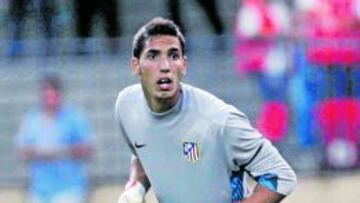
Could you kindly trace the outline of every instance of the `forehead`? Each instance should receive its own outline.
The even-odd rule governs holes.
[[[176,48],[180,50],[181,50],[181,47],[179,39],[175,36],[167,35],[155,35],[157,36],[152,36],[147,40],[146,40],[144,48],[145,52],[149,50],[155,49],[159,50],[160,49],[169,49]]]

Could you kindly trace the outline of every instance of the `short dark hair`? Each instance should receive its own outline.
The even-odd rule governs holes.
[[[140,56],[143,50],[146,40],[153,36],[160,35],[167,35],[174,36],[178,38],[181,46],[181,51],[184,56],[186,54],[185,45],[185,39],[178,26],[172,21],[171,20],[160,17],[155,17],[139,29],[135,35],[134,34],[133,44],[133,48],[132,52],[133,57],[140,58]]]
[[[61,91],[62,89],[62,83],[60,78],[58,74],[54,73],[46,73],[42,75],[39,82],[40,82],[40,87],[42,88],[46,87],[50,87],[56,90]]]

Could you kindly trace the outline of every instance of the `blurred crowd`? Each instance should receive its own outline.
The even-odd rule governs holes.
[[[92,36],[92,31],[95,18],[98,15],[104,23],[104,29],[108,39],[108,47],[112,53],[116,53],[118,48],[116,40],[120,36],[121,32],[119,24],[119,9],[120,5],[117,0],[74,0],[71,5],[68,1],[60,0],[11,0],[7,2],[9,23],[8,26],[8,35],[10,44],[8,46],[6,55],[12,57],[21,55],[24,48],[23,38],[24,39],[25,24],[29,17],[29,16],[33,16],[38,24],[38,30],[43,36],[44,41],[41,46],[45,47],[44,55],[51,55],[56,46],[54,40],[55,38],[59,38],[62,29],[64,29],[64,23],[70,23],[70,18],[74,15],[74,24],[75,30],[74,35],[79,41],[77,44],[77,53],[84,54],[88,51],[87,39]]]
[[[280,143],[288,133],[290,121],[294,123],[299,143],[302,148],[321,147],[323,155],[321,166],[328,169],[359,168],[360,103],[359,97],[360,73],[360,0],[329,0],[293,1],[292,10],[284,1],[266,0],[244,0],[236,16],[234,32],[236,40],[234,51],[235,57],[235,67],[239,75],[251,75],[257,79],[264,102],[258,116],[258,127],[264,134],[275,143]],[[291,114],[293,119],[289,119]]]

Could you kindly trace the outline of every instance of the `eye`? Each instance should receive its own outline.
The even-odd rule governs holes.
[[[157,56],[157,54],[153,52],[149,52],[146,54],[146,58],[152,60],[156,58]]]
[[[177,52],[174,52],[170,53],[170,58],[173,60],[178,60],[180,58],[180,54]]]

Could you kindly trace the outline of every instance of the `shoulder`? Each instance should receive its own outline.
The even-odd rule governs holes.
[[[209,92],[204,90],[187,84],[183,84],[183,88],[185,93],[185,95],[187,95],[189,101],[187,102],[192,108],[196,108],[199,112],[202,115],[206,117],[210,118],[215,121],[220,122],[224,124],[225,120],[232,114],[239,114],[243,115],[243,113],[241,112],[235,107],[227,103],[218,97],[214,95]]]
[[[183,88],[185,93],[189,99],[192,103],[192,105],[194,105],[198,107],[201,107],[201,109],[207,109],[216,112],[224,112],[228,110],[231,105],[228,104],[224,101],[218,97],[207,91],[187,84],[183,84]]]
[[[126,87],[119,92],[118,97],[119,100],[130,101],[138,100],[142,95],[142,88],[140,84],[136,84]]]
[[[42,114],[41,112],[41,108],[39,106],[35,106],[37,107],[34,107],[27,111],[23,117],[22,116],[22,121],[28,123],[38,119],[41,115]]]
[[[21,117],[18,134],[18,137],[27,137],[31,135],[34,130],[35,129],[39,126],[41,125],[42,119],[42,115],[41,111],[39,107],[34,107],[29,110]]]
[[[127,105],[134,105],[144,97],[143,95],[142,88],[140,84],[136,84],[126,87],[119,92],[117,97],[115,105],[115,109],[117,109],[121,107],[125,107],[125,109]]]
[[[136,84],[126,87],[119,92],[117,98],[117,102],[132,102],[138,100],[143,96],[142,89],[141,85],[139,84]]]
[[[68,104],[64,104],[61,109],[59,114],[60,118],[68,121],[77,122],[87,122],[87,116],[84,109],[83,108],[76,105],[70,104],[66,103]]]
[[[82,114],[82,110],[80,109],[81,108],[73,104],[66,103],[64,104],[63,104],[61,108],[61,112],[65,114],[75,114],[73,115]]]
[[[195,102],[200,102],[202,106],[203,105],[209,105],[222,106],[227,105],[224,101],[207,91],[191,85],[187,84],[182,84],[182,87],[186,95],[187,94],[188,94],[192,101]]]

